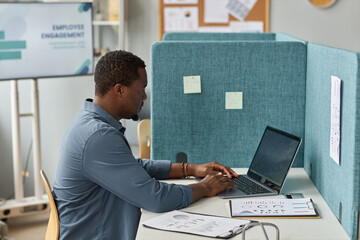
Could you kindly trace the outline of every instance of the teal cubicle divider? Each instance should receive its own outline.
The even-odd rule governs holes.
[[[312,180],[336,216],[340,219],[345,230],[352,239],[356,239],[358,231],[358,221],[360,194],[360,53],[353,52],[310,43],[308,44],[307,65],[306,104],[305,140],[304,167],[311,176]],[[340,165],[337,165],[330,157],[330,130],[331,76],[336,76],[340,78],[342,82],[341,117],[341,146]]]
[[[204,33],[188,32],[170,32],[164,34],[163,39],[165,41],[267,41],[271,40],[276,41],[297,41],[302,42],[306,44],[308,42],[301,39],[288,35],[284,33],[220,33],[222,34],[216,33],[210,33],[202,32]]]
[[[203,163],[211,161],[217,161],[233,167],[248,167],[255,152],[265,127],[269,125],[302,137],[304,136],[305,110],[306,45],[300,42],[254,41],[226,41],[188,42],[167,41],[155,43],[152,47],[151,62],[151,85],[152,89],[151,108],[152,130],[152,144],[151,154],[153,159],[169,159],[175,162],[177,153],[183,152],[187,155],[189,163]],[[183,76],[201,76],[201,93],[184,94]],[[225,109],[225,92],[243,92],[243,109]],[[293,166],[303,166],[303,148],[302,146],[295,161]]]
[[[152,156],[156,159],[170,159],[174,161],[177,152],[186,152],[190,162],[200,163],[215,160],[236,167],[247,167],[250,161],[265,125],[270,124],[303,137],[305,150],[301,149],[294,165],[304,167],[336,216],[340,219],[345,230],[353,240],[358,238],[359,211],[360,207],[360,115],[359,111],[360,97],[360,53],[336,49],[311,43],[282,33],[267,33],[263,34],[249,33],[169,33],[164,35],[164,40],[170,42],[155,44],[152,50],[152,90],[153,94],[152,105]],[[342,81],[341,144],[341,162],[338,166],[329,156],[330,136],[330,75],[338,76]],[[244,92],[244,110],[225,110],[223,96],[225,91],[234,91],[230,89]],[[184,75],[201,75],[203,93],[190,95],[183,94],[182,79]],[[298,116],[292,115],[296,120],[283,119],[285,111],[291,112],[287,107],[296,109]],[[299,103],[306,100],[306,111]],[[275,101],[276,89],[281,93]],[[224,41],[223,45],[212,41]],[[306,88],[302,87],[306,78]],[[290,105],[282,108],[281,104]],[[199,41],[187,43],[183,41]],[[295,51],[297,45],[299,51]]]

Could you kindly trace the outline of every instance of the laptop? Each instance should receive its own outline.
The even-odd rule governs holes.
[[[264,132],[250,166],[246,175],[241,175],[237,178],[234,177],[231,181],[237,188],[228,188],[218,194],[219,197],[224,198],[252,197],[257,196],[261,196],[276,195],[280,193],[288,173],[296,156],[302,141],[300,137],[295,136],[275,128],[267,126]]]

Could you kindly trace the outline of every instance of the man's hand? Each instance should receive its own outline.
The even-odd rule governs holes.
[[[198,164],[190,164],[188,165],[188,169],[189,175],[191,175],[199,178],[200,177],[204,177],[209,174],[212,175],[216,175],[220,174],[223,175],[227,175],[228,178],[237,177],[238,177],[238,174],[237,174],[229,167],[223,165],[216,162],[210,162],[212,163]]]
[[[198,200],[203,197],[209,197],[213,196],[222,191],[226,188],[229,187],[234,187],[234,185],[230,182],[230,178],[224,176],[219,174],[215,175],[208,175],[200,182],[195,184],[191,184],[189,185],[192,189],[192,202],[194,202]]]

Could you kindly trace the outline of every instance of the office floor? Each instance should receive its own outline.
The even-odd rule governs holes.
[[[7,237],[11,239],[18,240],[35,240],[44,239],[48,220],[50,212],[46,212],[48,213],[44,213],[26,216],[10,218],[5,222],[8,226],[8,232]]]
[[[38,214],[28,216],[16,217],[7,219],[6,223],[8,226],[8,232],[7,237],[14,240],[35,240],[44,239],[48,220],[50,212]],[[131,146],[131,148],[135,157],[139,157],[139,151],[138,146]]]

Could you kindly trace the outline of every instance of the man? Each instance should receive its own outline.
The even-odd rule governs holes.
[[[53,193],[59,214],[60,230],[60,239],[135,239],[141,213],[140,208],[156,212],[160,212],[183,208],[203,197],[213,196],[227,187],[233,187],[229,180],[232,175],[238,176],[233,170],[216,162],[198,165],[194,164],[179,164],[168,161],[157,161],[134,158],[124,134],[125,129],[118,120],[123,118],[136,120],[146,97],[145,88],[147,84],[147,78],[144,61],[131,53],[123,51],[115,51],[108,53],[100,59],[96,67],[94,76],[95,84],[95,98],[86,100],[83,108],[74,119],[64,137],[54,185]],[[178,185],[162,183],[158,179],[180,178],[185,176],[205,177],[200,183],[186,185]]]

